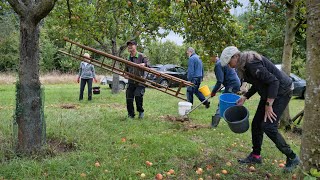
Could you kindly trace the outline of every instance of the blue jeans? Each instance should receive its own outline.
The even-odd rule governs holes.
[[[203,94],[198,90],[200,86],[201,82],[201,78],[194,78],[190,81],[194,84],[193,88],[192,86],[188,86],[187,89],[187,98],[188,102],[192,103],[193,105],[193,95],[195,94],[201,102],[205,100],[205,98]],[[206,104],[205,102],[204,104]]]

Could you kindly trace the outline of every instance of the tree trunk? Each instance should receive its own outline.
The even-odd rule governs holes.
[[[282,71],[283,71],[288,75],[290,75],[291,71],[291,66],[293,50],[293,45],[295,40],[295,36],[296,30],[295,31],[296,22],[295,18],[296,12],[296,4],[297,0],[292,0],[290,4],[287,1],[286,19],[285,38],[283,53],[282,62]],[[289,108],[287,106],[281,117],[280,122],[280,128],[282,128],[290,124],[289,120],[290,120]]]
[[[113,76],[112,91],[113,94],[115,94],[119,93],[120,89],[119,91],[119,75],[114,73]],[[116,42],[115,40],[112,40],[112,55],[118,56],[117,55],[117,49],[116,51],[117,47]],[[119,64],[116,60],[115,63],[115,67],[117,67],[118,69],[119,65]]]
[[[20,38],[21,42],[20,47],[20,56],[19,79],[17,83],[16,111],[16,121],[18,125],[18,141],[17,148],[18,152],[26,153],[30,153],[38,149],[45,142],[45,138],[44,134],[45,124],[42,118],[41,113],[42,102],[41,95],[41,84],[39,78],[39,24],[30,19],[21,17],[20,20]]]
[[[305,112],[303,126],[303,134],[301,142],[301,152],[300,156],[303,163],[302,168],[304,172],[310,173],[311,167],[320,171],[320,120],[319,122],[320,112],[319,108],[320,106],[320,62],[319,64],[320,56],[320,18],[320,0],[307,0],[307,21],[308,25],[307,32],[307,61],[306,65],[307,85],[305,101]]]

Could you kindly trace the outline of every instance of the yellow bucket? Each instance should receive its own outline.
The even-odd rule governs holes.
[[[211,93],[208,86],[206,85],[205,85],[201,87],[200,86],[199,90],[204,96],[208,96],[212,94]]]

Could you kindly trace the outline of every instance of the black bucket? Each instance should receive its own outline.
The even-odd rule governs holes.
[[[92,88],[93,92],[93,94],[100,94],[100,87],[98,86],[99,87],[94,87]]]
[[[235,133],[242,133],[246,132],[249,128],[249,111],[243,106],[233,106],[228,108],[227,108],[224,113],[224,117],[230,129]]]

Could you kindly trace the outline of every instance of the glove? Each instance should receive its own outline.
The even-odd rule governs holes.
[[[211,93],[211,97],[213,97],[217,94],[216,93],[212,91]]]

